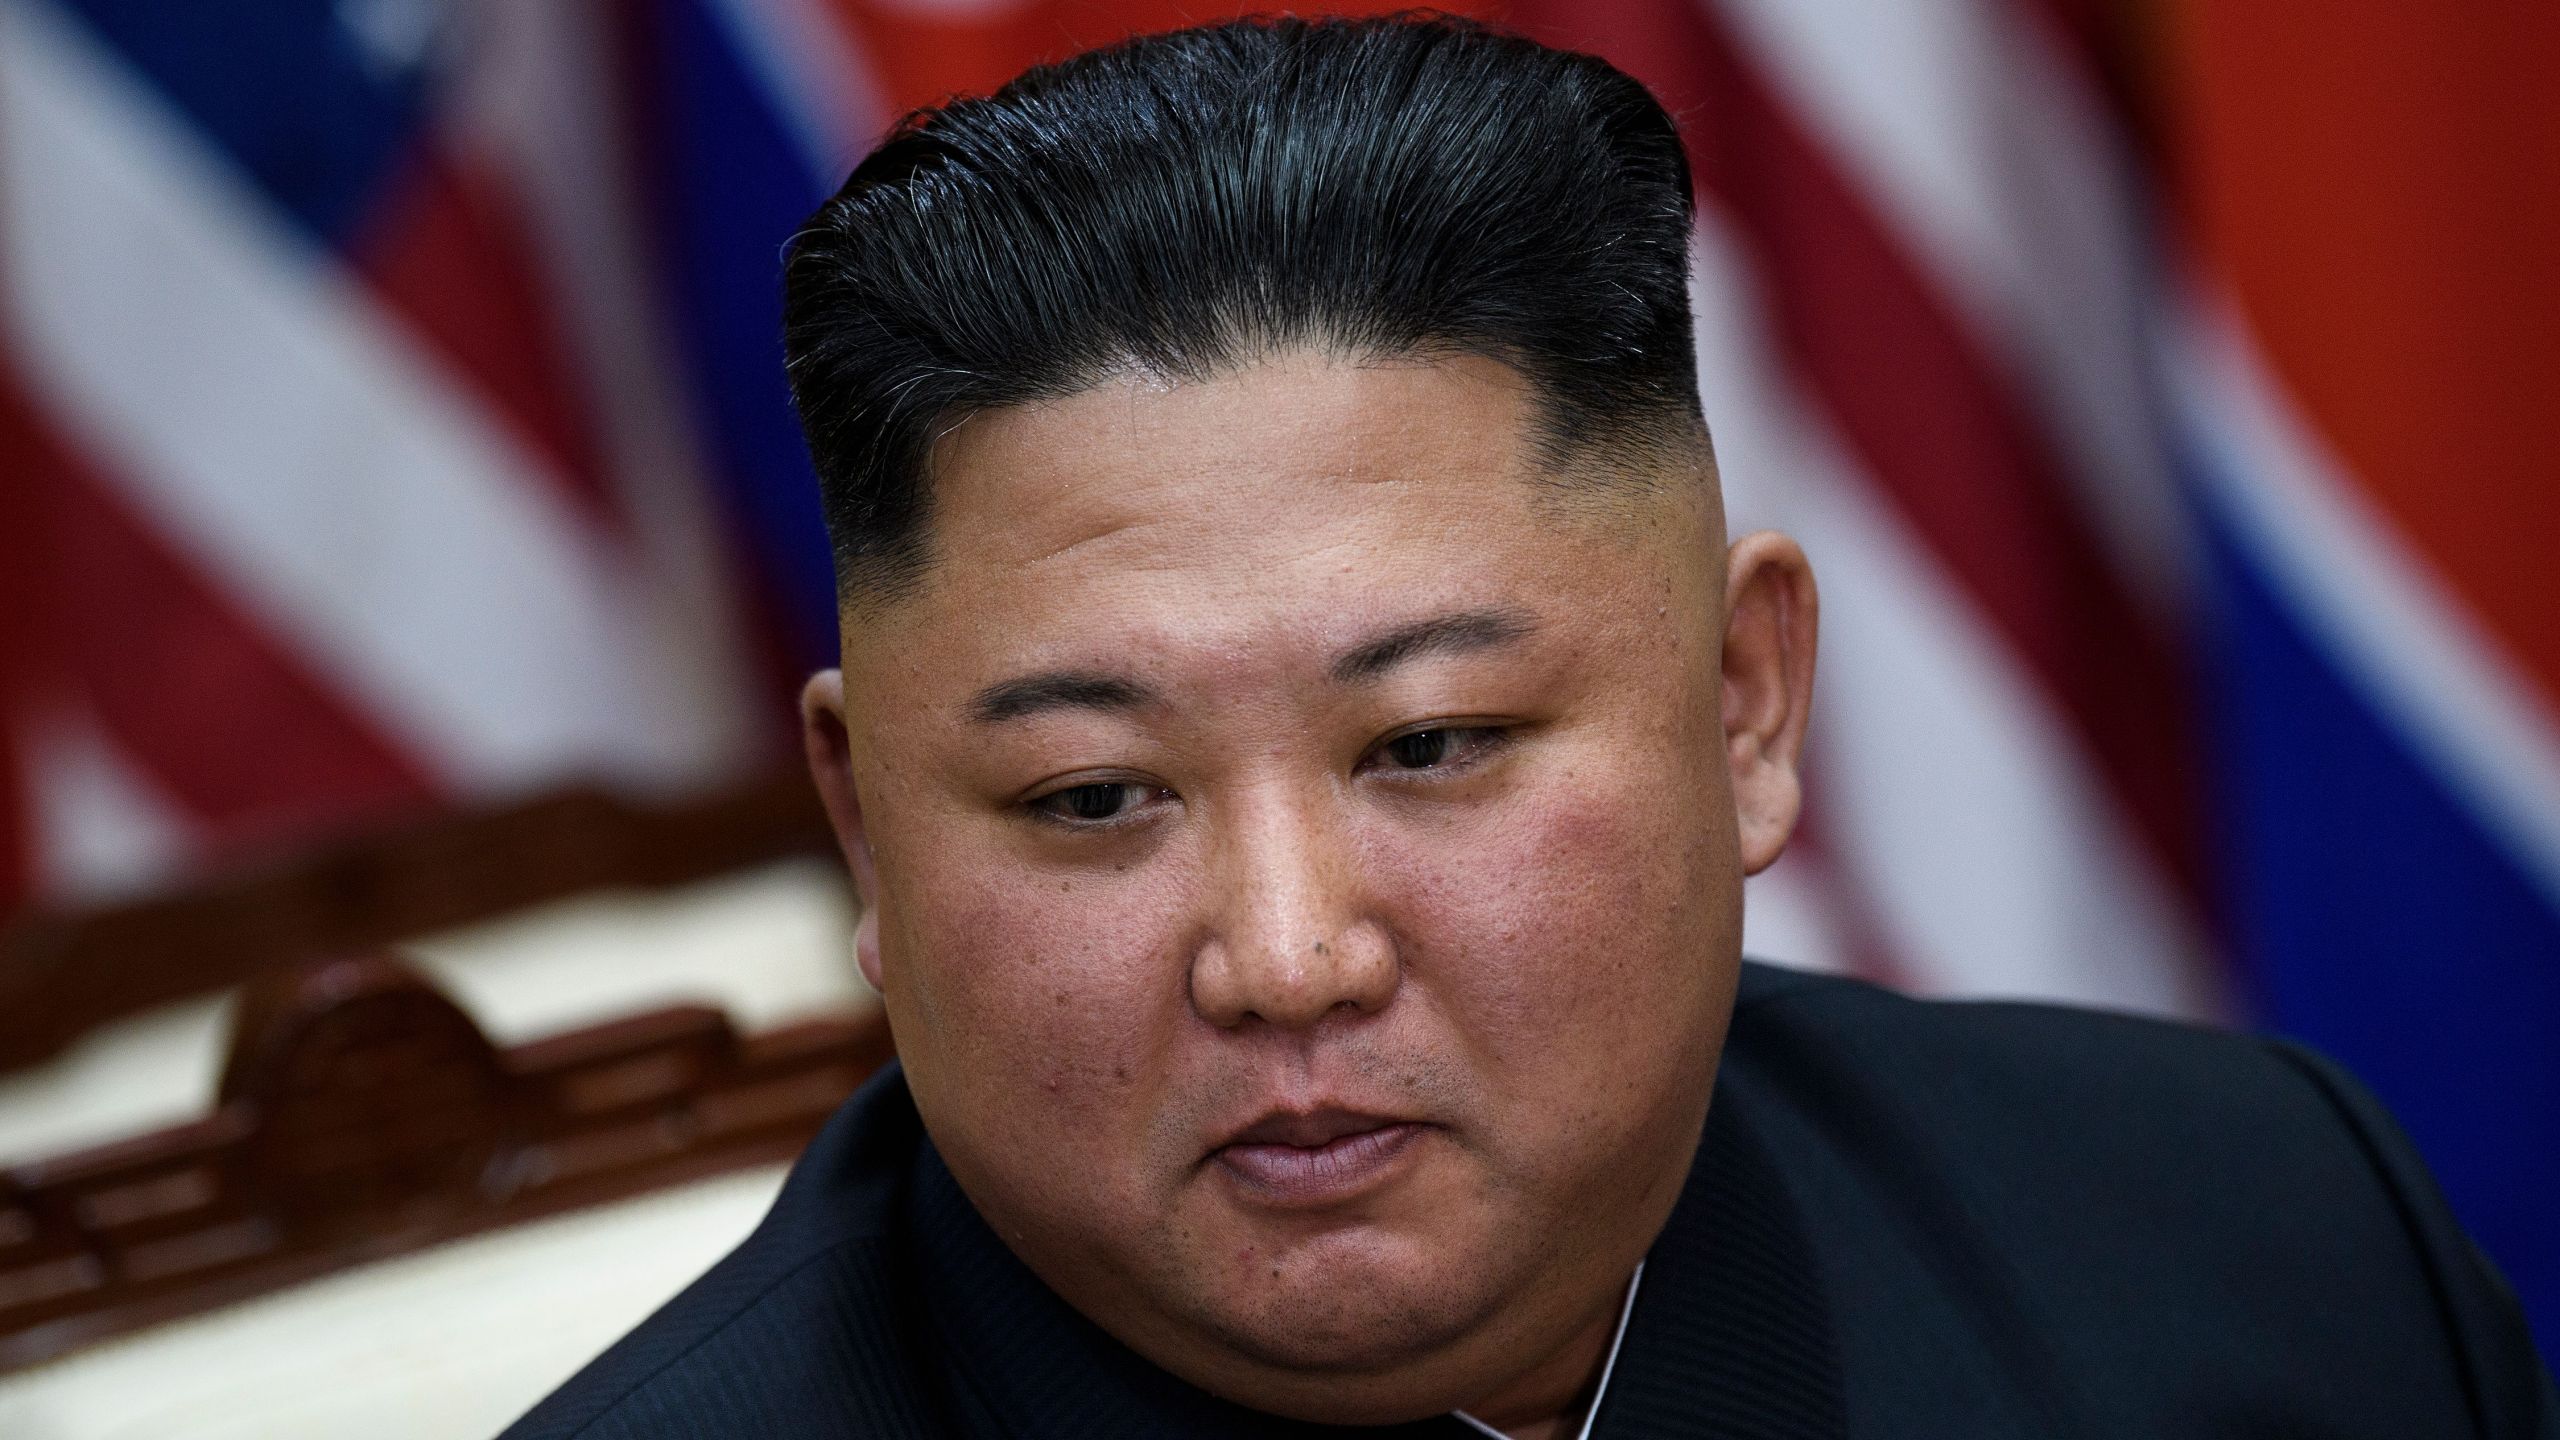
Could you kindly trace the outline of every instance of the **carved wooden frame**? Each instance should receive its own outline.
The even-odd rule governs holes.
[[[108,1336],[213,1308],[353,1265],[479,1232],[796,1154],[832,1111],[893,1053],[880,1013],[813,1020],[742,1038],[715,1009],[667,1008],[509,1048],[495,1047],[460,1008],[411,968],[384,954],[268,972],[243,994],[214,1111],[202,1119],[77,1154],[0,1171],[0,1371],[31,1365]]]

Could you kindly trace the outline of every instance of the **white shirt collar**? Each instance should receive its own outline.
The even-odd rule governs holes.
[[[1643,1269],[1641,1260],[1630,1279],[1600,1378],[1576,1436],[1576,1440],[1591,1440],[1596,1419],[1607,1390],[1624,1337]],[[1504,1433],[1462,1411],[1453,1411],[1454,1417],[1493,1440],[1509,1440]]]

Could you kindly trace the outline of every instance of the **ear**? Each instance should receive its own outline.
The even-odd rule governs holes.
[[[841,670],[829,669],[814,674],[803,688],[800,706],[806,755],[815,787],[822,800],[854,884],[861,908],[855,939],[857,964],[865,980],[876,990],[883,986],[879,936],[879,886],[850,759]]]
[[[1819,600],[1809,562],[1793,539],[1765,530],[1742,537],[1729,550],[1722,669],[1722,721],[1745,875],[1758,873],[1779,858],[1798,821],[1803,797],[1799,765],[1812,693]]]

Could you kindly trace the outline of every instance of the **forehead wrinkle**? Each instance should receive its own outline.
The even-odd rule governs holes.
[[[1152,528],[1161,518],[1124,515],[1106,518],[1087,532],[1014,559],[1010,563],[1026,568],[1043,565],[1063,558],[1079,550],[1111,539],[1124,533]]]

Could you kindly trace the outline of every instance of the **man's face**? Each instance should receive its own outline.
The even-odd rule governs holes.
[[[1116,382],[1062,401],[975,416],[935,450],[931,566],[918,592],[849,618],[841,708],[825,676],[811,691],[817,765],[870,903],[862,941],[920,1112],[956,1178],[1005,1240],[1066,1299],[1154,1361],[1232,1399],[1314,1419],[1396,1420],[1473,1402],[1612,1318],[1620,1290],[1675,1199],[1698,1138],[1736,978],[1742,874],[1773,857],[1793,814],[1793,719],[1743,748],[1727,724],[1769,696],[1725,696],[1728,565],[1711,475],[1565,490],[1539,473],[1523,383],[1489,360],[1364,365],[1294,353],[1203,384]],[[1783,749],[1784,795],[1765,794],[1768,747]]]

